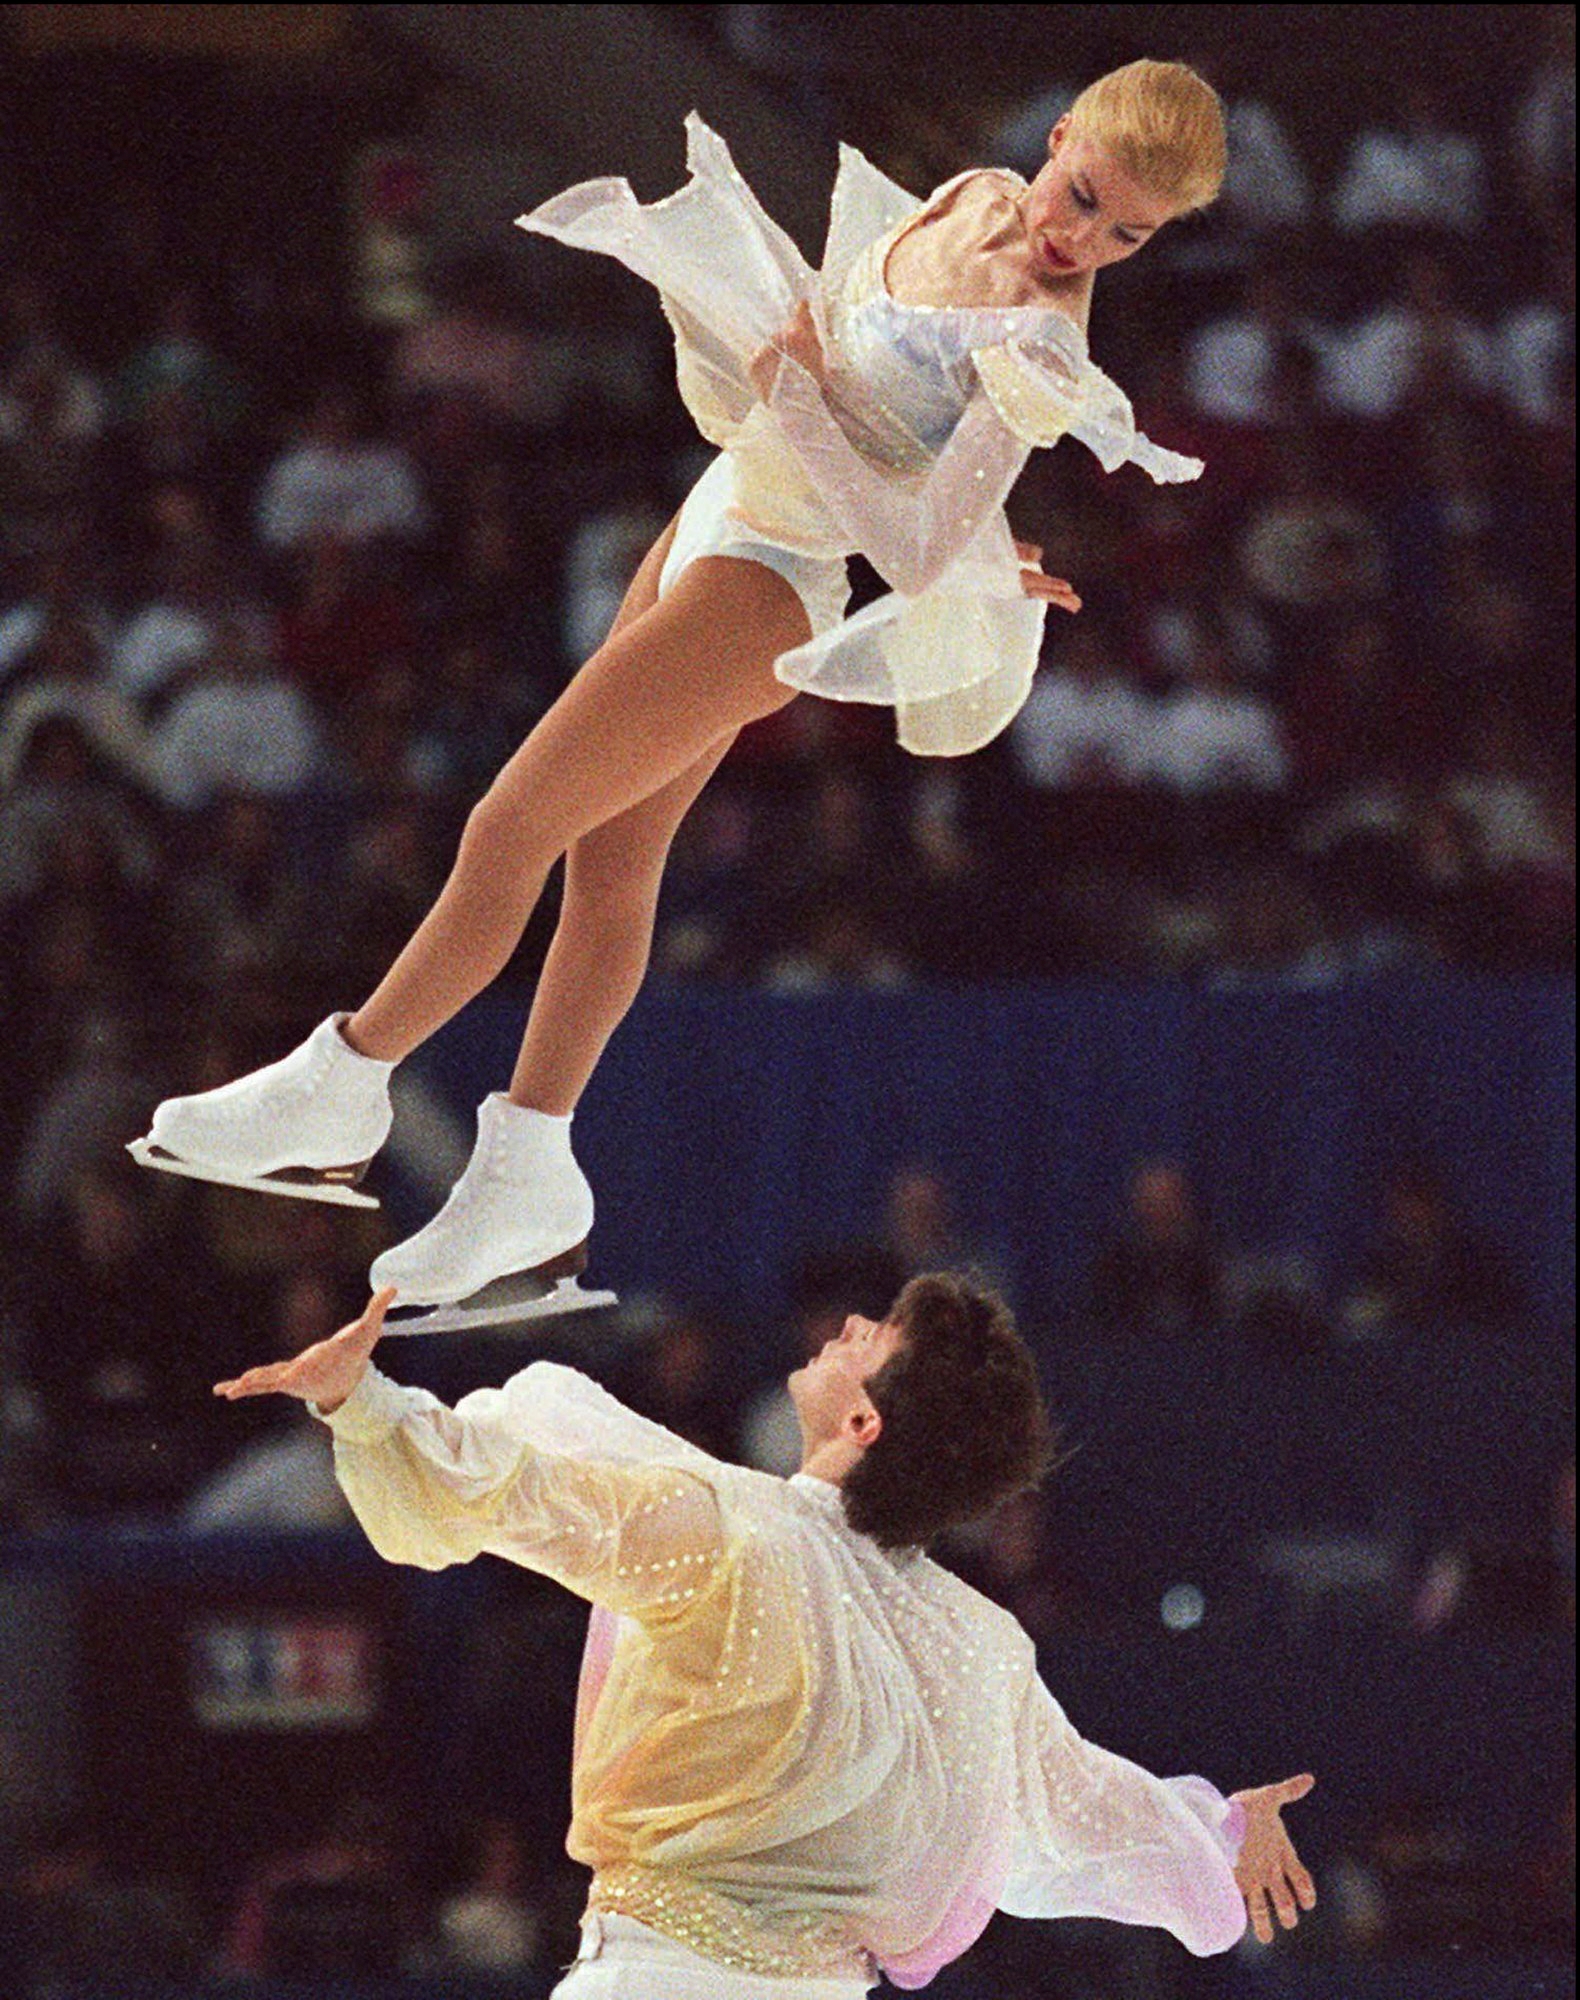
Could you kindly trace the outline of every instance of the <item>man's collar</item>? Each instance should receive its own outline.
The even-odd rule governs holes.
[[[788,1483],[794,1488],[828,1511],[843,1514],[842,1488],[836,1483],[806,1472],[798,1472],[791,1476]]]

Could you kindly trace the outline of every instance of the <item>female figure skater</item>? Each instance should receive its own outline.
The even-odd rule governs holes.
[[[613,255],[658,286],[676,336],[680,393],[719,456],[640,566],[611,634],[508,763],[470,817],[442,895],[376,990],[353,1014],[332,1016],[285,1059],[219,1090],[164,1102],[134,1153],[143,1163],[250,1187],[366,1203],[354,1185],[390,1129],[389,1073],[498,974],[513,952],[555,860],[566,856],[564,902],[509,1089],[483,1102],[474,1157],[436,1219],[374,1262],[372,1284],[397,1289],[403,1305],[450,1306],[444,1324],[474,1324],[480,1290],[519,1318],[585,1265],[593,1196],[570,1150],[571,1115],[608,1038],[636,996],[647,962],[663,864],[678,824],[742,727],[805,692],[894,706],[901,743],[919,754],[962,754],[995,736],[1026,697],[1048,603],[1078,611],[1077,594],[1010,537],[1002,504],[1030,449],[1072,432],[1112,470],[1133,459],[1159,481],[1198,477],[1202,464],[1161,450],[1137,433],[1128,400],[1087,358],[1085,330],[1095,275],[1217,195],[1226,162],[1221,108],[1211,88],[1185,65],[1137,61],[1091,84],[1050,133],[1048,162],[1029,184],[1004,169],[967,170],[921,203],[843,147],[822,271],[815,273],[756,203],[716,134],[688,119],[688,186],[645,209],[622,179],[582,183],[521,219],[523,227]],[[892,592],[847,620],[847,554],[867,555]]]

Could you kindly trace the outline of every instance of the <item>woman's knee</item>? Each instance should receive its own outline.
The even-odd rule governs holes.
[[[457,872],[484,877],[503,871],[514,873],[531,864],[540,862],[545,866],[555,857],[539,855],[531,821],[497,784],[474,805],[466,819],[459,842],[456,866]]]

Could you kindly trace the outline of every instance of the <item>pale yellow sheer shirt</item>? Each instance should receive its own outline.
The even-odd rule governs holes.
[[[838,1487],[802,1473],[787,1481],[718,1461],[632,1413],[579,1372],[538,1362],[498,1389],[476,1390],[453,1409],[372,1369],[331,1417],[338,1480],[374,1546],[387,1559],[435,1569],[489,1552],[555,1579],[596,1606],[579,1703],[568,1852],[593,1871],[592,1904],[637,1918],[730,1967],[784,1976],[888,1977],[914,1987],[973,1940],[995,1905],[1023,1915],[1100,1915],[1167,1926],[1195,1953],[1224,1950],[1243,1930],[1227,1803],[1201,1778],[1160,1779],[1080,1738],[1037,1676],[1033,1645],[1014,1619],[923,1554],[891,1555],[849,1527]]]

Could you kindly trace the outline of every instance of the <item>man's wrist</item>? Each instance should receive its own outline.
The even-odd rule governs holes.
[[[338,1440],[348,1443],[378,1443],[396,1429],[409,1411],[409,1393],[387,1378],[370,1361],[350,1391],[331,1407],[312,1402],[308,1406],[312,1414],[328,1424]]]

